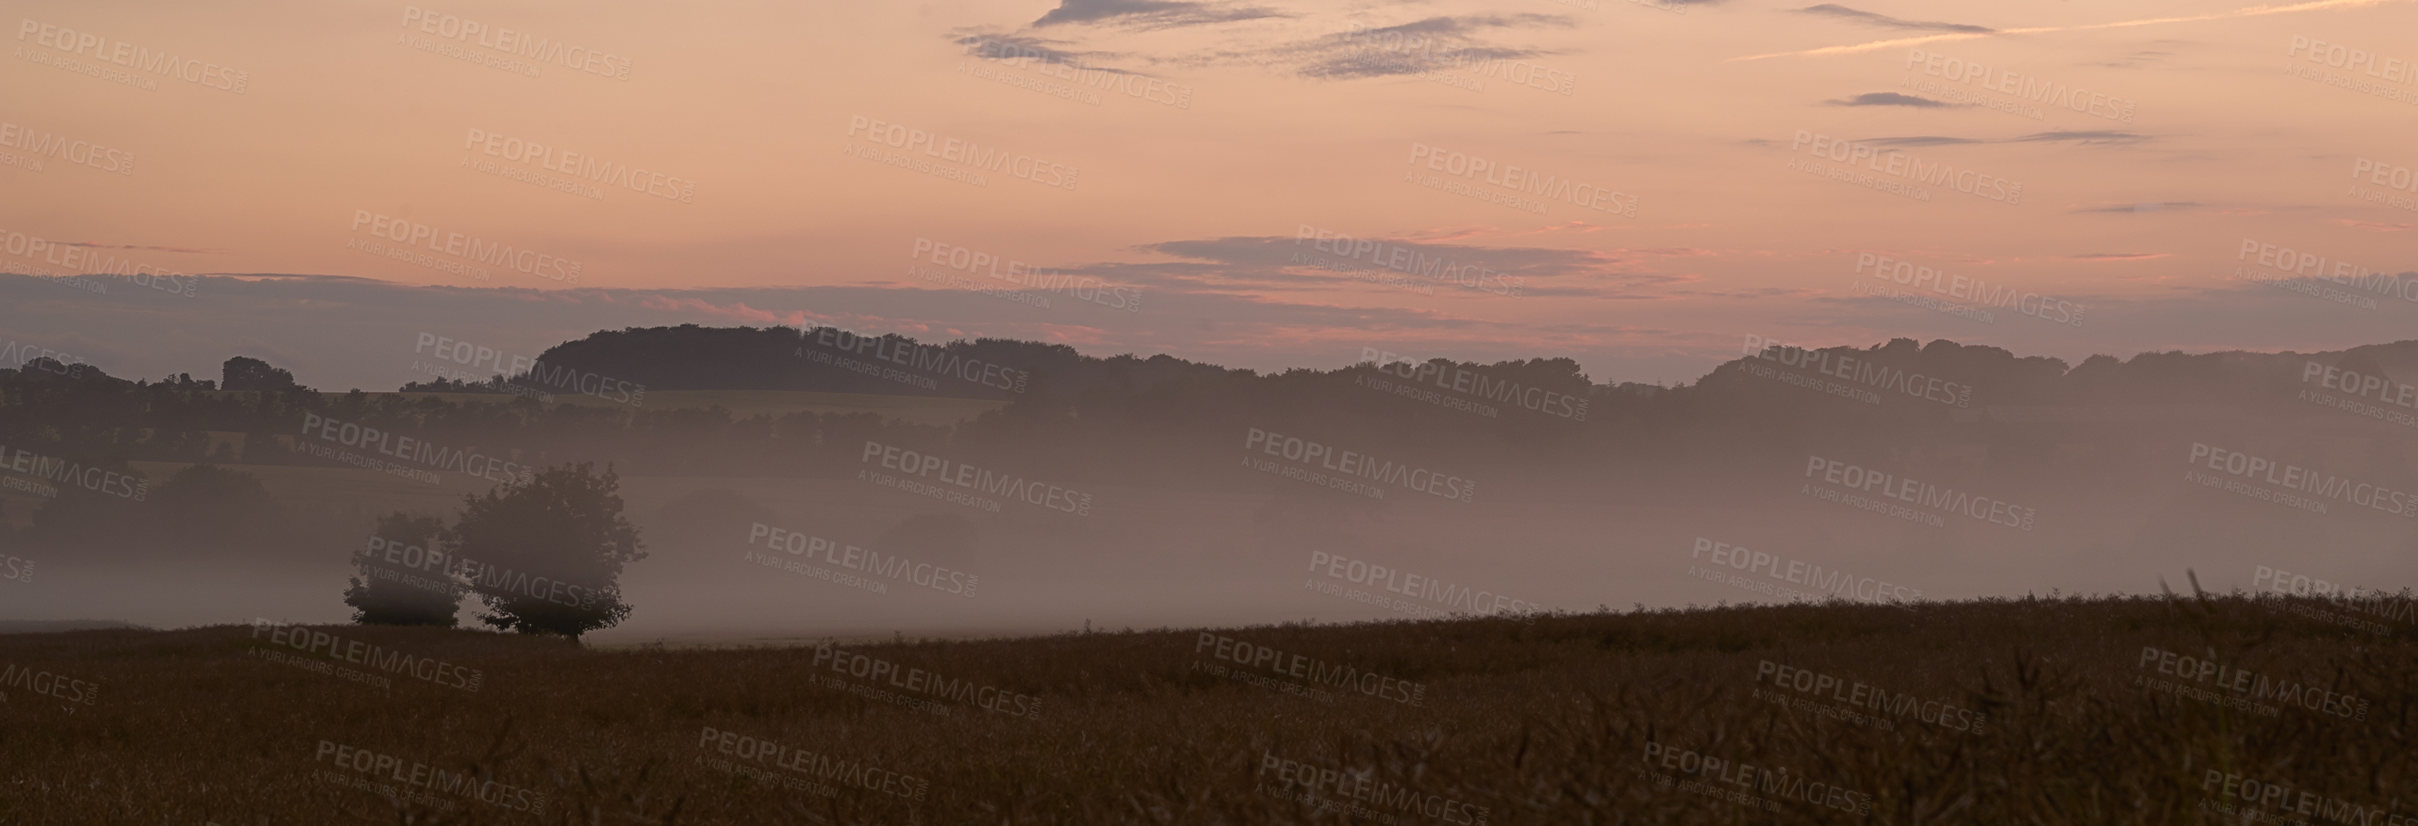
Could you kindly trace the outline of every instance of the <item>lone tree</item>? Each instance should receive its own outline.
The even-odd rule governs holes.
[[[280,392],[293,389],[297,386],[294,378],[290,371],[273,367],[260,359],[238,356],[227,359],[222,365],[221,389],[232,391],[249,391]]]
[[[637,529],[624,517],[617,475],[609,466],[599,475],[588,462],[546,469],[518,482],[466,498],[464,515],[446,534],[471,589],[489,610],[478,619],[497,629],[567,635],[576,642],[583,633],[616,624],[630,613],[617,587],[623,565],[645,558]]]
[[[454,627],[462,593],[461,586],[452,578],[450,561],[440,543],[445,530],[441,518],[397,512],[380,517],[373,536],[352,554],[361,575],[351,579],[343,601],[355,610],[354,621],[361,624],[406,625]]]

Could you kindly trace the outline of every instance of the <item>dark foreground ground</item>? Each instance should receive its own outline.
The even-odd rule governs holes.
[[[2411,623],[2405,607],[2231,597],[1772,607],[1378,625],[1098,634],[1004,641],[863,645],[842,649],[584,651],[557,641],[449,631],[367,628],[111,630],[0,637],[0,824],[764,824],[2247,823],[2302,817],[2313,823],[2399,824],[2418,814]]]

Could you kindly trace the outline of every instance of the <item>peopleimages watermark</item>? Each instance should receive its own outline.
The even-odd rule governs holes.
[[[2213,796],[2203,801],[2200,810],[2207,814],[2217,814],[2241,823],[2272,822],[2310,823],[2312,816],[2327,822],[2365,826],[2408,826],[2418,823],[2418,816],[2402,814],[2391,806],[2368,806],[2343,798],[2332,797],[2299,788],[2294,783],[2265,780],[2212,767],[2205,772],[2202,791]]]
[[[2418,63],[2396,57],[2383,57],[2374,51],[2315,39],[2305,35],[2294,35],[2288,43],[2287,56],[2312,65],[2303,66],[2286,63],[2286,74],[2331,86],[2339,87],[2408,104],[2418,105],[2418,89],[2409,88],[2418,81]],[[2319,66],[2358,73],[2363,77],[2349,77],[2326,71]]]
[[[1434,255],[1414,246],[1363,238],[1355,238],[1303,223],[1297,230],[1296,248],[1307,242],[1311,249],[1351,261],[1364,260],[1382,269],[1480,292],[1513,297],[1518,297],[1526,279],[1480,265]],[[1289,260],[1289,264],[1321,264],[1315,257],[1296,251]]]
[[[34,477],[61,486],[73,486],[95,493],[139,502],[146,501],[149,483],[143,477],[44,454],[20,447],[14,448],[0,443],[0,470]]]
[[[1384,607],[1395,612],[1437,618],[1460,615],[1532,615],[1544,611],[1538,603],[1410,572],[1395,567],[1323,551],[1311,551],[1308,570],[1350,585],[1375,587],[1386,593],[1400,595],[1403,600],[1341,587],[1314,578],[1305,580],[1304,588]]]
[[[2195,441],[2190,449],[2186,479],[2209,487],[2220,487],[2234,493],[2321,514],[2329,513],[2327,504],[2319,499],[2331,499],[2409,518],[2418,517],[2418,495],[2259,456]],[[2222,472],[2223,476],[2202,472],[2200,467]]]
[[[59,285],[91,292],[97,295],[106,295],[108,287],[106,283],[79,276],[56,277],[53,282]]]
[[[1352,771],[1285,758],[1264,749],[1256,775],[1257,793],[1298,799],[1302,804],[1316,806],[1310,817],[1316,818],[1331,812],[1374,819],[1379,823],[1395,824],[1397,815],[1414,813],[1460,826],[1487,826],[1491,808],[1441,795],[1423,792],[1413,787],[1373,779],[1374,771]],[[1275,785],[1267,786],[1272,774]]]
[[[2143,646],[2137,665],[2142,670],[2133,683],[2145,689],[2236,708],[2269,717],[2280,716],[2280,706],[2293,706],[2351,720],[2366,720],[2372,703],[2354,695],[2289,680],[2281,680],[2208,657],[2197,657],[2153,646]]]
[[[901,447],[867,440],[859,460],[913,478],[904,479],[875,471],[861,476],[882,485],[904,489],[930,487],[915,483],[912,479],[930,479],[948,487],[934,491],[941,498],[965,497],[975,492],[1024,502],[1033,505],[1080,516],[1089,516],[1093,502],[1093,494],[1051,483],[1038,481]],[[997,500],[979,500],[990,503],[984,509],[997,512]]]
[[[528,397],[540,401],[549,401],[552,394],[520,382],[505,380],[502,351],[481,345],[473,345],[422,332],[421,337],[432,337],[448,343],[439,351],[446,355],[425,361],[415,357],[410,365],[413,372],[428,375],[440,380],[481,386],[486,389],[499,390],[508,395]],[[476,365],[492,363],[492,370],[480,370]],[[427,344],[415,348],[415,353]]]
[[[369,580],[394,582],[401,585],[451,596],[457,595],[468,586],[454,578],[455,572],[447,562],[448,556],[442,551],[402,542],[395,542],[374,535],[369,537],[361,559],[375,562],[383,554],[385,564],[369,565],[363,573]],[[430,571],[438,572],[430,577],[421,575]]]
[[[1915,693],[1888,691],[1865,682],[1763,659],[1757,665],[1755,699],[1775,702],[1786,706],[1893,730],[1897,720],[1915,720],[1959,733],[1988,734],[1988,714],[1961,706],[1944,699],[1925,699]],[[1771,688],[1795,692],[1796,697],[1760,688],[1767,680]],[[1822,701],[1803,705],[1797,700]],[[1877,719],[1864,712],[1877,712]]]
[[[748,538],[749,545],[759,544],[807,560],[816,560],[881,580],[905,581],[917,586],[952,595],[973,597],[979,584],[979,576],[926,562],[915,562],[901,555],[869,549],[819,536],[756,522],[752,524]],[[759,555],[751,549],[750,560]]]
[[[2077,87],[1921,49],[1910,49],[1905,68],[1908,72],[1904,85],[1939,97],[1950,103],[1972,105],[2013,113],[2035,120],[2043,119],[2041,105],[2130,124],[2138,104],[2131,100]],[[1967,89],[1960,89],[1915,79],[1915,71]],[[1979,92],[1997,93],[1997,98],[1985,96]]]
[[[812,667],[831,669],[834,673],[868,681],[867,685],[879,684],[908,691],[911,695],[921,695],[963,703],[986,711],[1038,720],[1042,698],[1005,690],[993,685],[978,684],[968,679],[955,679],[917,667],[903,667],[896,662],[862,654],[857,654],[826,644],[817,646],[812,661]]]
[[[36,564],[34,560],[3,553],[0,553],[0,579],[22,583],[32,583]]]
[[[2311,360],[2306,362],[2301,375],[2302,388],[2298,391],[2297,400],[2399,425],[2418,427],[2418,387],[2397,381],[2383,375],[2357,372]],[[2320,392],[2327,390],[2349,397]]]
[[[2402,616],[2410,616],[2407,607],[2411,602],[2400,598],[2397,593],[2355,586],[2348,586],[2323,579],[2273,568],[2262,564],[2254,567],[2253,587],[2257,588],[2263,582],[2268,593],[2319,597],[2353,601],[2391,598],[2403,604]]]
[[[81,275],[73,275],[54,268],[38,265],[12,264],[0,263],[0,271],[41,278],[54,285],[89,292],[96,295],[107,295],[109,285],[104,281]],[[151,283],[145,286],[164,287],[164,279],[150,279]]]
[[[2353,182],[2347,194],[2356,200],[2379,204],[2407,211],[2418,211],[2418,170],[2408,166],[2381,161],[2362,156],[2354,161],[2351,175]]]
[[[240,94],[247,92],[249,73],[195,58],[187,58],[89,32],[22,18],[17,38],[21,43],[31,40],[36,47],[48,47],[48,52],[19,45],[15,50],[19,59],[149,91],[158,89],[154,76],[180,80],[200,86]],[[80,57],[135,70],[142,74],[88,65],[72,59]]]
[[[2245,237],[2237,250],[2237,262],[2253,261],[2267,272],[2239,265],[2233,270],[2232,277],[2373,311],[2378,307],[2375,296],[2418,302],[2418,279],[2407,279],[2343,261],[2334,261],[2324,255]],[[2351,288],[2352,292],[2331,288],[2327,284]]]
[[[505,268],[524,275],[576,285],[583,265],[579,262],[455,231],[442,231],[434,226],[356,208],[350,227],[357,236],[366,230],[371,239],[348,239],[346,249],[360,249],[370,254],[402,260],[420,266],[488,280],[489,274],[481,266]],[[445,261],[420,252],[420,248],[458,260]],[[396,242],[402,246],[389,246],[376,239]]]
[[[1741,369],[1750,376],[1776,381],[1788,385],[1816,391],[1870,405],[1881,404],[1881,397],[1872,391],[1838,382],[1779,369],[1759,361],[1741,364]]]
[[[1360,364],[1388,373],[1401,372],[1410,373],[1403,378],[1414,380],[1398,382],[1381,375],[1372,375],[1366,371],[1356,371],[1353,377],[1355,385],[1384,393],[1406,397],[1447,409],[1461,411],[1488,418],[1499,418],[1500,412],[1497,407],[1480,403],[1463,395],[1448,395],[1421,386],[1414,379],[1443,372],[1428,363],[1388,353],[1384,354],[1389,361],[1377,362],[1366,355],[1375,352],[1373,348],[1363,348],[1364,356]]]
[[[1354,19],[1340,35],[1340,42],[1354,46],[1356,60],[1385,60],[1423,68],[1415,76],[1475,91],[1484,91],[1485,80],[1494,79],[1569,97],[1575,91],[1575,74],[1516,58],[1506,59],[1489,50],[1466,48],[1405,26],[1370,27]],[[1450,72],[1463,73],[1458,78]]]
[[[844,146],[844,154],[978,186],[987,186],[988,178],[983,173],[1001,174],[1041,185],[1071,191],[1076,190],[1080,169],[1058,162],[977,143],[859,114],[851,116],[846,135],[852,140]]]
[[[53,698],[66,704],[65,707],[71,715],[78,704],[88,706],[96,704],[100,685],[94,682],[40,668],[10,663],[0,663],[0,689],[14,688],[40,696]]]
[[[594,588],[544,575],[532,575],[524,571],[449,553],[441,548],[423,547],[372,535],[368,540],[363,559],[386,563],[372,568],[372,577],[385,578],[381,572],[394,572],[403,584],[430,590],[450,592],[455,589],[476,589],[491,593],[526,597],[576,609],[590,609],[607,595]],[[422,572],[435,572],[437,579],[416,576]]]
[[[60,492],[57,488],[12,476],[0,477],[0,489],[20,491],[29,495],[42,498],[56,498]]]
[[[820,348],[811,350],[801,345],[799,354],[814,361],[931,390],[939,389],[935,378],[951,378],[975,385],[1020,394],[1028,390],[1031,372],[964,355],[946,346],[920,343],[896,334],[874,335],[836,327],[819,327],[804,337]],[[915,372],[905,372],[887,365],[899,365]]]
[[[1244,467],[1379,499],[1384,498],[1385,488],[1364,483],[1364,479],[1460,502],[1471,502],[1478,484],[1473,480],[1349,450],[1341,450],[1320,442],[1251,427],[1246,430]],[[1280,457],[1292,464],[1278,463],[1249,454],[1253,449],[1264,455]]]
[[[930,780],[870,765],[860,760],[836,758],[831,755],[704,725],[696,746],[699,750],[729,756],[743,762],[735,764],[717,760],[719,769],[733,773],[745,773],[776,783],[792,775],[809,780],[820,795],[833,796],[836,792],[828,783],[896,796],[916,803],[928,800]],[[756,772],[755,763],[787,774],[767,776]]]
[[[1330,273],[1348,279],[1390,288],[1397,288],[1422,296],[1434,296],[1434,284],[1415,280],[1407,273],[1397,270],[1355,264],[1345,259],[1337,259],[1296,251],[1287,258],[1286,265],[1290,267],[1301,267],[1319,273]]]
[[[1425,187],[1543,215],[1551,202],[1559,201],[1601,213],[1636,218],[1639,197],[1593,184],[1500,162],[1420,142],[1411,142],[1408,162],[1414,169],[1405,172],[1405,180]],[[1444,175],[1421,175],[1417,168],[1421,167]],[[1488,188],[1472,188],[1471,183],[1483,184]]]
[[[977,276],[1015,286],[1018,290],[1001,296],[1008,297],[1036,293],[1042,307],[1047,308],[1049,294],[1065,295],[1118,310],[1138,311],[1141,304],[1140,287],[1112,284],[1092,276],[1079,276],[1037,268],[1028,263],[919,236],[911,246],[909,274],[928,280],[959,286],[974,282],[961,276]],[[939,272],[922,266],[927,263],[947,269]]]
[[[1987,282],[1958,273],[1948,273],[1926,266],[1869,252],[1858,253],[1855,272],[1862,275],[1869,269],[1873,279],[1916,289],[1916,293],[1883,293],[1882,297],[1949,314],[1994,324],[1993,308],[2011,308],[2018,314],[2066,326],[2080,326],[2085,309],[2081,304],[2007,285]],[[1973,304],[1969,307],[1939,302],[1940,297]],[[1869,286],[1870,282],[1858,278],[1857,285]]]
[[[1810,454],[1803,478],[1812,479],[1819,473],[1821,482],[1834,487],[1817,489],[1811,481],[1801,486],[1801,493],[1939,527],[1943,525],[1940,514],[1961,515],[1978,521],[2030,531],[2035,528],[2038,510],[1908,477]],[[1866,493],[1877,495],[1881,500],[1865,498]]]
[[[136,161],[134,153],[76,137],[38,130],[10,121],[0,121],[0,148],[27,153],[22,159],[13,152],[0,152],[0,164],[28,168],[38,173],[44,170],[42,159],[60,160],[102,171],[124,175],[132,174]]]
[[[1782,812],[1781,803],[1805,803],[1860,816],[1869,816],[1873,809],[1874,796],[1824,781],[1809,781],[1806,776],[1779,769],[1739,762],[1649,740],[1644,746],[1643,758],[1646,776],[1661,785],[1773,813]],[[1673,772],[1696,776],[1685,780],[1679,779]]]
[[[1405,380],[1399,385],[1364,375],[1356,376],[1356,384],[1454,409],[1465,410],[1492,418],[1496,417],[1496,408],[1468,401],[1472,397],[1532,412],[1580,422],[1586,421],[1589,399],[1500,377],[1483,370],[1473,370],[1445,360],[1415,358],[1377,348],[1363,347],[1358,360],[1384,374]],[[1456,394],[1450,397],[1427,389],[1426,385]]]
[[[1903,151],[1867,142],[1846,140],[1798,128],[1789,147],[1792,153],[1802,152],[1816,159],[1846,164],[1855,168],[1832,167],[1813,161],[1788,160],[1788,168],[1925,201],[1931,200],[1931,187],[1940,187],[1981,199],[2012,205],[2020,204],[2024,184],[2009,179],[1944,163],[1930,162]]]
[[[533,76],[538,76],[538,66],[508,59],[504,56],[554,65],[615,80],[628,80],[632,60],[614,54],[456,16],[408,5],[403,10],[402,26],[406,31],[398,36],[399,43]],[[426,38],[418,38],[419,43],[403,39],[412,31],[487,50],[494,54],[484,55],[473,52],[449,53]]]
[[[643,405],[646,386],[589,371],[545,362],[542,357],[530,357],[426,332],[418,332],[414,352],[436,360],[431,371],[441,375],[447,363],[474,370],[483,365],[506,379],[508,384],[590,396],[610,402],[635,406]],[[415,369],[427,369],[415,359]]]
[[[400,434],[324,416],[315,411],[305,411],[301,433],[338,447],[304,443],[304,448],[314,455],[352,465],[436,483],[436,475],[420,468],[455,471],[471,477],[501,483],[525,483],[535,477],[532,468],[473,450],[465,451]],[[418,468],[388,462],[336,448],[366,449]]]
[[[2326,256],[2310,251],[2300,250],[2250,238],[2243,238],[2237,252],[2237,260],[2251,260],[2254,255],[2258,264],[2280,271],[2302,276],[2331,278],[2342,284],[2345,279],[2359,279],[2371,276],[2376,270],[2343,261],[2332,261]],[[2409,300],[2418,300],[2418,292],[2411,292]]]
[[[468,129],[462,149],[486,156],[464,155],[461,167],[594,200],[602,200],[606,188],[625,190],[679,203],[692,204],[696,185],[694,180],[606,160],[554,146],[473,127]],[[539,173],[555,173],[565,178]]]
[[[1292,678],[1305,687],[1316,689],[1342,689],[1371,698],[1389,700],[1413,706],[1423,706],[1427,685],[1349,666],[1331,663],[1301,654],[1285,652],[1263,644],[1256,644],[1205,630],[1199,634],[1194,653],[1198,657],[1205,655],[1211,659],[1207,666],[1221,661],[1272,674]],[[1196,659],[1195,670],[1203,670],[1200,662]]]
[[[1102,102],[1100,91],[1187,110],[1195,90],[1190,86],[1130,72],[1086,66],[1067,59],[1070,55],[1021,43],[984,36],[961,37],[967,56],[1011,66],[1072,84],[1064,87],[989,69],[985,64],[961,60],[956,68],[959,73],[1097,107]]]
[[[85,370],[91,366],[87,359],[41,345],[21,342],[12,339],[4,346],[0,346],[0,369],[34,369],[71,379],[80,378]]]
[[[1443,54],[1436,54],[1426,34],[1398,26],[1370,27],[1357,20],[1349,20],[1342,31],[1330,31],[1326,38],[1329,42],[1346,45],[1350,48],[1327,58],[1342,65],[1383,66],[1385,77],[1424,81],[1477,93],[1485,92],[1486,77],[1460,67],[1468,58],[1463,49],[1455,48]]]
[[[252,623],[251,638],[257,640],[266,639],[270,646],[280,646],[325,659],[294,659],[292,663],[309,669],[313,663],[340,662],[363,666],[391,675],[407,676],[425,682],[475,693],[483,686],[483,671],[395,650],[378,644],[344,638],[319,629],[256,617]],[[255,656],[274,659],[284,654],[273,648],[256,647],[250,650]]]
[[[475,773],[440,769],[425,762],[321,739],[313,762],[325,761],[331,765],[357,773],[361,780],[375,779],[399,784],[401,788],[379,784],[367,787],[345,782],[343,775],[322,776],[328,782],[382,793],[393,799],[434,802],[418,794],[429,792],[469,799],[518,812],[542,816],[546,810],[547,796],[532,789],[479,778]]]
[[[2407,589],[2392,591],[2345,585],[2260,564],[2255,567],[2252,583],[2254,598],[2275,603],[2282,610],[2326,622],[2345,625],[2376,634],[2388,634],[2392,627],[2376,620],[2406,625],[2418,619],[2418,599],[2414,599]],[[2339,608],[2377,618],[2369,619],[2325,608]],[[2317,604],[2288,600],[2293,596],[2312,598]]]
[[[1851,351],[1811,349],[1782,343],[1770,338],[1749,334],[1744,337],[1741,354],[1788,368],[1809,370],[1818,375],[1851,383],[1788,381],[1784,382],[1877,404],[1880,398],[1862,389],[1869,388],[1894,395],[1929,401],[1961,409],[1969,406],[1975,388],[1971,385],[1921,373],[1859,357]]]
[[[56,242],[12,231],[0,230],[0,251],[30,261],[37,261],[57,268],[51,273],[62,274],[78,273],[123,276],[141,286],[189,298],[193,296],[198,281],[195,277],[122,258],[110,253],[97,251],[96,245],[73,242]]]
[[[1869,601],[1912,601],[1921,599],[1922,590],[1867,576],[1857,576],[1835,568],[1827,569],[1821,564],[1783,558],[1773,554],[1699,536],[1694,539],[1689,554],[1689,559],[1705,561],[1710,567],[1689,566],[1689,574],[1777,597],[1817,600],[1824,596]],[[1731,571],[1763,575],[1761,580],[1735,574]],[[1784,587],[1775,583],[1808,588],[1810,592]]]

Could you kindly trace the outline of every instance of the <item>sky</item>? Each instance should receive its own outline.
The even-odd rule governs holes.
[[[2323,350],[2408,338],[2418,314],[2417,180],[2418,3],[2395,0],[2062,3],[1583,0],[1370,3],[1087,0],[891,3],[493,2],[460,6],[272,0],[209,8],[174,3],[20,0],[0,69],[0,263],[0,290],[0,336],[15,352],[65,353],[121,376],[212,375],[227,355],[262,356],[321,388],[393,389],[434,336],[528,354],[598,329],[663,324],[825,324],[934,339],[999,336],[1065,343],[1096,355],[1161,353],[1253,369],[1344,366],[1369,351],[1478,360],[1567,355],[1599,381],[1687,382],[1759,339],[1818,346],[1943,338],[2068,359],[2167,350]]]

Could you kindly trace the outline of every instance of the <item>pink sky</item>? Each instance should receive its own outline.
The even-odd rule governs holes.
[[[1685,379],[1758,335],[1817,345],[1938,336],[2072,358],[2096,352],[2348,346],[2409,328],[2418,292],[2333,283],[2334,299],[2234,278],[2291,248],[2303,274],[2412,271],[2418,215],[2418,3],[2369,0],[2245,6],[2225,2],[1768,4],[1734,0],[1661,6],[1628,0],[1384,4],[1102,0],[888,3],[261,3],[234,9],[35,0],[15,4],[0,73],[0,190],[1,272],[91,270],[60,250],[178,272],[354,275],[414,286],[647,291],[665,319],[805,323],[1061,340],[1097,352],[1164,352],[1246,366],[1333,366],[1367,345],[1473,358],[1572,354],[1600,378]],[[1084,291],[1129,289],[1138,312],[1062,292],[1046,311],[991,294],[969,303],[933,290],[1015,289],[986,271],[942,273],[950,246],[1049,272]],[[1397,249],[1517,279],[1516,296],[1383,268]],[[663,290],[863,287],[779,306]],[[1883,258],[1985,285],[1918,289],[1873,277]],[[104,308],[66,335],[108,338],[110,298],[61,289],[41,300]],[[471,242],[511,246],[513,265],[470,276]],[[407,263],[359,247],[396,231],[425,258]],[[1950,313],[1986,294],[2009,296],[1988,323]],[[20,301],[0,325],[41,332],[44,313]],[[256,333],[273,346],[309,350],[301,328]],[[1297,241],[1306,231],[1380,242],[1357,247]],[[963,157],[997,150],[998,168],[971,171]],[[569,180],[599,168],[637,184]],[[125,309],[127,336],[158,317]],[[2041,302],[2086,313],[2045,319]],[[172,53],[181,72],[144,65]],[[1916,290],[1895,300],[1858,289]]]

